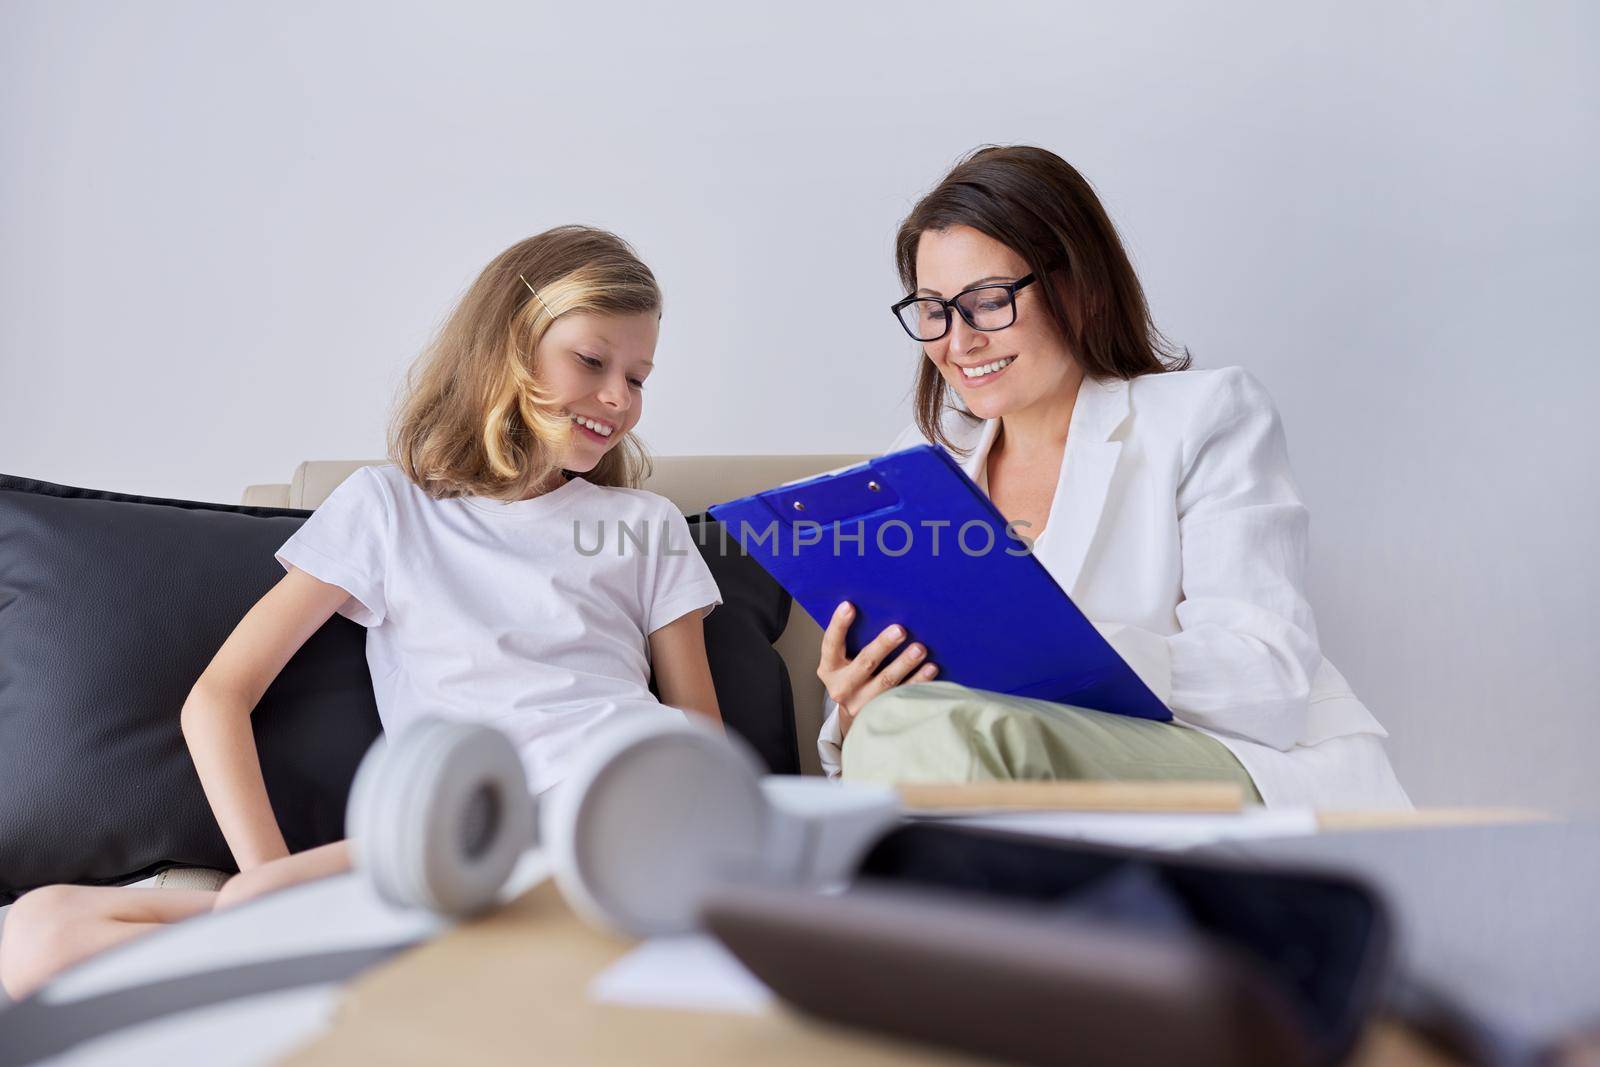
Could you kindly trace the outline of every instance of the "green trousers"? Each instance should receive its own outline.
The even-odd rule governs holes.
[[[845,738],[840,769],[846,779],[891,782],[946,782],[990,780],[1176,780],[1232,782],[1242,786],[1246,800],[1260,803],[1260,797],[1246,769],[1224,745],[1207,735],[1186,727],[984,691],[938,681],[895,687],[864,706]]]

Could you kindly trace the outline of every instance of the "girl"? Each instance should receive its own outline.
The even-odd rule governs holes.
[[[415,368],[390,438],[392,465],[356,471],[277,553],[287,573],[245,616],[198,680],[181,713],[182,728],[204,789],[240,872],[219,891],[50,886],[25,895],[13,906],[0,947],[0,981],[12,996],[24,996],[67,965],[163,924],[350,867],[345,840],[290,856],[269,804],[249,724],[251,709],[290,656],[336,611],[368,628],[367,650],[381,722],[388,733],[427,713],[493,723],[519,745],[531,790],[545,790],[562,778],[569,755],[591,728],[623,714],[662,714],[664,703],[721,721],[704,646],[702,619],[721,598],[674,505],[637,487],[647,463],[634,436],[658,335],[662,298],[652,273],[619,237],[596,229],[565,225],[508,248],[484,269]],[[646,546],[593,553],[594,531],[618,523],[668,533]],[[647,689],[652,666],[662,700]]]

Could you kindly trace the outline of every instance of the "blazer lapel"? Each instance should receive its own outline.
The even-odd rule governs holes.
[[[1104,507],[1122,449],[1122,442],[1109,440],[1129,414],[1128,382],[1118,379],[1099,381],[1084,379],[1073,412],[1061,470],[1043,539],[1037,554],[1064,590],[1073,593],[1104,513]]]

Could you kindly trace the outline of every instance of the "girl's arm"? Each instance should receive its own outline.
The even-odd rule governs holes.
[[[662,703],[699,714],[721,727],[722,721],[706,653],[702,613],[696,609],[649,634],[652,664]]]
[[[247,871],[289,853],[271,808],[250,724],[250,712],[289,659],[350,595],[344,590],[293,567],[241,620],[195,684],[181,712],[181,727],[203,788],[240,871]]]

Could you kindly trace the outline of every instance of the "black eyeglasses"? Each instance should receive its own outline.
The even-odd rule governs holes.
[[[1012,326],[1016,320],[1015,294],[1036,280],[1035,274],[1030,273],[1013,282],[984,284],[964,290],[948,300],[931,297],[908,297],[891,306],[891,310],[906,332],[914,339],[921,342],[937,341],[948,333],[951,321],[949,311],[953,307],[971,328],[988,333]]]

